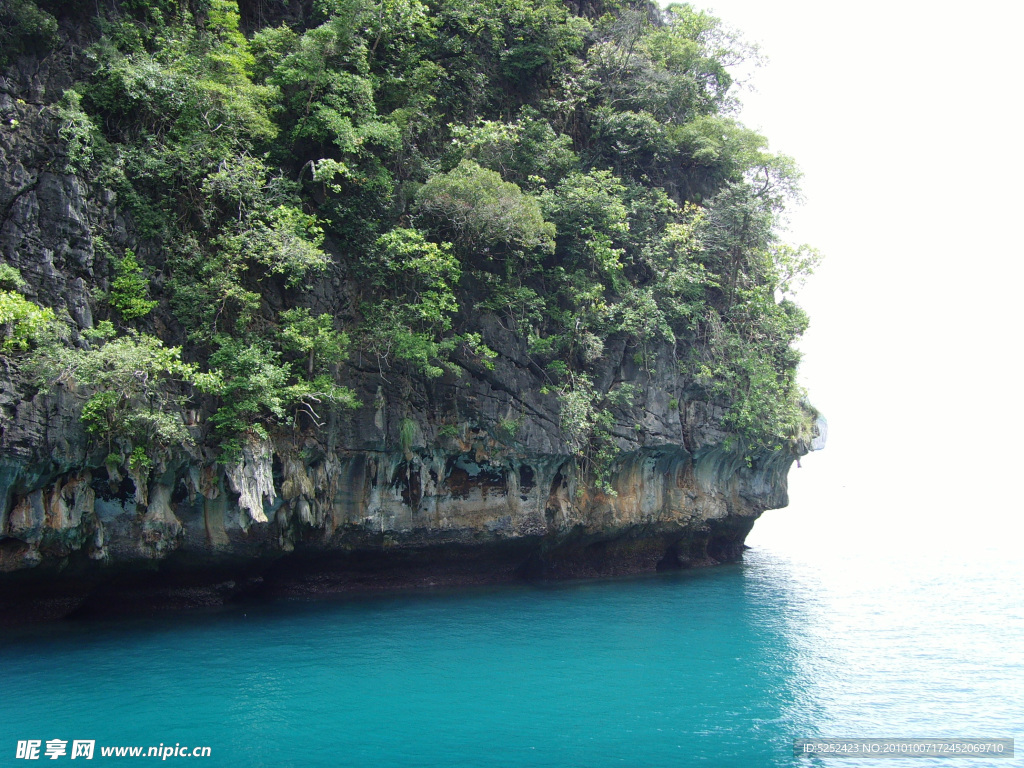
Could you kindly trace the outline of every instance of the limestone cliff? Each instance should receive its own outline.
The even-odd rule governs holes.
[[[363,404],[358,410],[333,410],[321,428],[277,429],[265,440],[251,439],[230,463],[220,463],[202,412],[185,414],[197,447],[176,449],[139,472],[106,463],[107,452],[86,434],[79,419],[86,394],[68,386],[42,393],[9,365],[0,385],[0,610],[7,614],[63,615],[112,605],[201,605],[255,592],[295,592],[552,577],[582,577],[694,566],[735,560],[758,514],[787,504],[786,477],[793,460],[822,443],[823,421],[814,440],[798,441],[788,449],[744,455],[723,425],[724,407],[682,376],[668,345],[640,366],[624,337],[610,336],[592,370],[596,390],[634,384],[639,394],[631,404],[614,406],[613,440],[618,453],[603,484],[588,482],[561,430],[559,404],[521,339],[494,315],[479,311],[472,320],[486,345],[498,354],[490,366],[459,358],[462,374],[428,378],[381,371],[378,362],[354,353],[340,374]],[[65,25],[63,48],[45,56],[22,55],[0,80],[0,255],[25,276],[27,298],[54,309],[77,332],[93,327],[93,288],[109,289],[111,265],[97,254],[96,235],[116,245],[138,241],[111,188],[70,171],[51,107],[79,67],[72,25]],[[336,270],[309,288],[315,304],[342,314],[351,304],[351,278]],[[152,320],[156,332],[175,327],[165,306]]]

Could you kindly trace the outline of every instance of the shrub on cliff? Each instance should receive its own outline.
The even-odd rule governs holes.
[[[0,289],[0,354],[7,355],[26,352],[34,345],[48,336],[55,317],[52,309],[40,306],[30,301],[17,291]],[[9,272],[0,272],[0,282],[7,275],[13,274]],[[5,265],[1,265],[0,270],[10,269]]]

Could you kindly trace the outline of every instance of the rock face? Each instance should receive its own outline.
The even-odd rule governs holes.
[[[748,460],[729,448],[721,407],[695,397],[666,350],[651,369],[637,367],[625,342],[610,339],[594,385],[602,391],[627,382],[640,392],[632,405],[618,408],[613,433],[620,452],[603,491],[581,484],[576,462],[560,431],[558,399],[544,390],[522,343],[491,316],[478,319],[484,341],[498,353],[492,370],[465,359],[465,374],[430,380],[381,375],[375,363],[354,358],[343,375],[365,406],[333,414],[322,429],[280,434],[246,445],[235,463],[223,465],[212,448],[186,449],[134,477],[103,465],[106,451],[90,442],[79,421],[84,394],[65,388],[41,395],[9,369],[0,381],[0,613],[8,619],[61,615],[107,608],[214,604],[250,592],[300,592],[552,577],[583,577],[703,565],[736,559],[758,514],[787,504],[786,475],[797,455],[822,446],[823,424],[814,443]],[[95,236],[129,240],[112,191],[93,187],[66,169],[54,120],[46,105],[59,95],[68,66],[55,54],[46,63],[24,61],[0,87],[0,254],[29,281],[28,298],[53,308],[80,330],[91,327],[90,289],[107,287],[110,267],[95,251]],[[337,289],[337,276],[330,276],[318,292],[327,307]]]
[[[517,382],[514,356],[502,354],[486,379],[435,385],[433,392],[404,393],[379,386],[363,400],[374,405],[339,417],[317,434],[248,444],[237,462],[224,466],[206,455],[182,453],[176,462],[156,466],[147,477],[119,476],[90,453],[75,414],[75,394],[4,404],[14,418],[5,422],[0,490],[0,604],[17,616],[31,599],[34,611],[60,615],[75,610],[121,606],[206,604],[253,591],[299,592],[539,578],[586,577],[714,564],[739,558],[746,535],[761,511],[786,505],[786,476],[795,455],[781,453],[757,458],[752,466],[722,445],[721,410],[704,402],[658,403],[654,398],[622,413],[618,425],[620,453],[610,477],[611,492],[580,486],[574,460],[558,434],[557,401],[540,394],[537,383]],[[403,449],[398,438],[403,420],[415,423],[415,440]],[[641,374],[623,363],[614,375],[636,381]],[[515,436],[502,426],[518,413]],[[353,369],[353,379],[373,379]],[[436,418],[441,403],[447,415]]]

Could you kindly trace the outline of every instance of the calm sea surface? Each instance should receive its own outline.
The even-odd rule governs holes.
[[[322,602],[281,602],[155,619],[60,624],[9,631],[0,640],[0,765],[31,764],[14,758],[18,739],[89,739],[97,742],[95,764],[132,764],[133,759],[100,759],[99,745],[211,746],[212,756],[195,763],[212,766],[588,766],[779,766],[824,764],[792,755],[792,740],[799,737],[1017,737],[1018,750],[1024,748],[1024,569],[1011,546],[933,551],[906,543],[890,551],[869,542],[792,546],[758,543],[740,565],[638,579]],[[884,761],[881,766],[984,765],[989,761],[905,760]],[[1024,764],[1019,759],[990,761],[1003,766]]]

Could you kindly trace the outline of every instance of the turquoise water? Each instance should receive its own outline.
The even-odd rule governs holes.
[[[2,679],[0,764],[30,764],[13,758],[18,739],[94,739],[98,745],[209,745],[212,756],[195,763],[212,766],[722,766],[819,765],[792,753],[793,738],[815,736],[884,737],[1019,737],[1024,733],[1024,611],[1019,604],[1020,564],[983,553],[959,561],[921,556],[896,558],[861,549],[798,554],[758,546],[741,565],[637,579],[315,602],[280,602],[148,620],[67,623],[9,631],[0,643]],[[886,761],[884,766],[982,764],[919,759]],[[131,764],[130,758],[101,758],[88,764]]]

